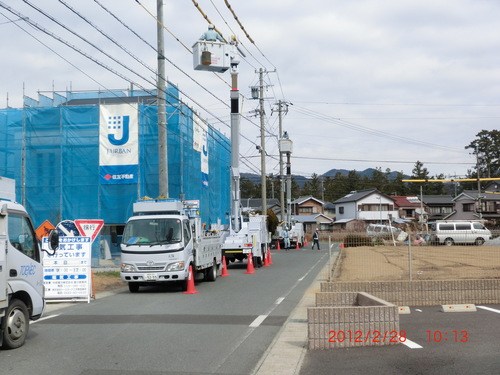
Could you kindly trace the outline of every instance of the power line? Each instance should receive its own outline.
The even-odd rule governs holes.
[[[373,135],[378,137],[382,137],[386,139],[390,139],[427,147],[438,148],[442,150],[456,152],[463,152],[463,150],[442,145],[435,144],[406,137],[398,136],[394,134],[378,130],[376,130],[357,124],[337,118],[332,117],[300,106],[294,105],[292,108],[299,112],[314,118],[346,128],[364,133]]]

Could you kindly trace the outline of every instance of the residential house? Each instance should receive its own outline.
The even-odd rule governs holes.
[[[466,190],[453,199],[454,205],[454,210],[444,219],[451,220],[478,220],[482,219],[486,220],[495,221],[500,220],[500,196],[497,192],[491,191],[480,192],[479,195],[477,190]]]
[[[336,215],[335,210],[335,205],[331,202],[326,202],[323,207],[323,213],[331,218],[333,218],[334,219]]]
[[[262,211],[262,198],[241,198],[241,204],[243,212],[254,211]],[[280,201],[274,198],[272,199],[266,199],[267,210],[272,209],[278,216],[281,211]]]
[[[450,195],[423,195],[422,200],[424,204],[427,208],[428,216],[428,222],[432,222],[438,220],[442,220],[453,212],[453,205],[454,207],[453,197]]]
[[[373,188],[359,191],[353,191],[350,193],[334,202],[335,206],[336,216],[335,224],[344,224],[351,221],[360,220],[366,224],[373,223],[387,223],[389,219],[394,220],[399,218],[398,210],[395,207],[395,202],[393,198]]]
[[[293,216],[293,220],[302,223],[304,227],[304,231],[308,236],[309,240],[312,238],[312,234],[317,228],[321,231],[326,232],[324,231],[331,232],[334,220],[326,215],[319,213],[321,214],[307,215],[297,215]]]
[[[427,212],[427,208],[423,202],[421,202],[419,198],[415,196],[391,196],[394,200],[394,204],[396,209],[398,210],[399,218],[414,221],[423,222],[427,222],[428,217]]]
[[[312,215],[316,214],[323,213],[324,202],[311,196],[306,196],[304,197],[300,197],[296,199],[291,202],[291,211],[292,215]]]

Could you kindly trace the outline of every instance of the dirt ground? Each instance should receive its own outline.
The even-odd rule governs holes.
[[[334,274],[334,279],[340,281],[379,281],[410,280],[410,267],[412,280],[436,280],[467,279],[500,278],[500,246],[412,246],[411,250],[406,246],[385,246],[376,246],[354,247],[342,249],[342,254]],[[410,252],[412,261],[410,266]]]
[[[93,272],[93,282],[94,292],[97,293],[110,290],[126,287],[128,285],[120,279],[119,272]]]

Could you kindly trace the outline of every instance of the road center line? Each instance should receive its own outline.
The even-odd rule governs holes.
[[[259,327],[262,322],[266,319],[268,315],[259,315],[248,327],[255,328]]]
[[[281,298],[278,298],[275,302],[276,305],[278,305],[286,298],[282,297],[279,297]]]
[[[495,309],[485,306],[477,306],[475,307],[479,308],[489,311],[497,313],[500,313],[500,310]]]
[[[411,349],[418,349],[423,348],[422,346],[406,338],[404,342],[400,342]]]

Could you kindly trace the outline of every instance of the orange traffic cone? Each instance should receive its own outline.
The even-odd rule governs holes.
[[[304,246],[307,246],[308,244],[307,237],[305,237],[304,242],[305,240]]]
[[[297,239],[296,244],[296,249],[299,249],[299,242]]]
[[[344,249],[345,248],[344,245],[343,241],[341,244],[341,247],[339,248]]]
[[[268,267],[270,266],[269,262],[268,255],[269,254],[267,250],[265,253],[263,268],[264,267]]]
[[[268,255],[269,261],[269,265],[272,265],[273,263],[272,261],[271,250],[272,249],[268,248]]]
[[[246,270],[245,274],[254,274],[255,272],[253,264],[253,255],[254,254],[251,253],[247,254],[247,272]]]
[[[195,294],[199,292],[197,291],[196,291],[195,287],[193,274],[192,265],[190,265],[189,268],[188,280],[187,285],[187,290],[183,293],[186,294]]]
[[[223,256],[222,259],[222,271],[221,276],[230,276],[227,270],[227,268],[225,256]]]
[[[281,250],[280,246],[280,242],[278,239],[277,244],[277,250]]]

